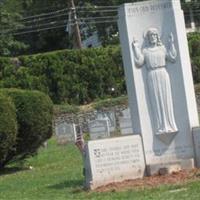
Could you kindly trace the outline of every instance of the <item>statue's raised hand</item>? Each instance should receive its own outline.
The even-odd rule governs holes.
[[[169,36],[169,42],[170,44],[174,43],[174,37],[172,31]]]
[[[132,44],[134,48],[139,47],[138,39],[137,41],[134,36],[133,39],[133,43]]]

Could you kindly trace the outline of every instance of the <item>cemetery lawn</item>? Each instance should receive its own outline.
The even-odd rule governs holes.
[[[74,200],[84,199],[95,200],[169,200],[195,200],[200,199],[200,171],[196,171],[196,174],[194,180],[189,180],[171,185],[169,183],[164,185],[161,178],[161,185],[159,186],[153,185],[150,187],[144,184],[139,187],[130,187],[121,188],[125,186],[114,187],[108,191],[100,192],[101,190],[92,192],[84,191],[82,186],[84,178],[82,174],[82,161],[80,153],[72,143],[66,146],[58,146],[54,138],[52,138],[48,143],[48,148],[41,148],[37,156],[34,157],[27,160],[24,168],[17,168],[15,165],[9,168],[0,173],[0,200]]]

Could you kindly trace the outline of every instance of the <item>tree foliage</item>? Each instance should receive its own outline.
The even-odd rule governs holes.
[[[19,13],[20,9],[20,7],[17,2],[18,1],[12,0],[8,0],[10,1],[5,1],[1,2],[0,7],[0,55],[3,56],[13,56],[23,52],[29,47],[23,43],[24,42],[19,41],[13,36],[9,30],[16,30],[20,27],[22,26],[19,22],[20,17],[21,17]]]
[[[16,141],[17,129],[16,110],[15,106],[13,102],[9,97],[2,94],[0,94],[0,168],[2,168],[7,156],[9,152],[14,150],[13,148]]]
[[[0,163],[2,167],[11,162],[16,161],[24,160],[26,158],[35,154],[40,146],[48,139],[52,136],[52,118],[53,106],[51,101],[49,97],[42,93],[38,91],[30,91],[15,89],[0,89],[0,95],[2,94],[10,97],[14,103],[16,108],[16,114],[15,109],[11,108],[14,110],[14,114],[10,113],[6,114],[4,111],[4,117],[7,117],[0,122],[1,128],[7,124],[9,126],[5,129],[7,136],[3,135],[5,137],[9,137],[11,130],[13,135],[16,130],[16,125],[11,123],[14,121],[15,117],[17,118],[17,125],[18,128],[16,137],[16,141],[14,141],[14,144],[10,144],[8,154],[4,154],[4,158],[1,163]],[[0,109],[2,110],[4,105],[0,100]],[[0,136],[2,136],[2,131],[0,128]],[[0,140],[0,150],[1,148],[2,140]],[[3,121],[6,124],[2,124]]]

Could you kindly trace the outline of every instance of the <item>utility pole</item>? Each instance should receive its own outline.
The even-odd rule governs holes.
[[[72,30],[73,34],[73,47],[77,49],[81,49],[82,47],[81,37],[80,32],[79,26],[77,18],[75,4],[74,5],[74,0],[70,0],[70,8],[72,15],[72,22],[68,22],[71,23],[73,23],[73,32]]]

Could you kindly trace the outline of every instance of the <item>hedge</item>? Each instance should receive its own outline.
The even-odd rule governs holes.
[[[55,104],[65,103],[72,104],[86,104],[96,99],[101,99],[107,97],[114,97],[126,94],[126,89],[121,52],[119,46],[110,46],[106,48],[93,48],[78,50],[65,50],[27,56],[22,56],[14,59],[4,58],[0,58],[0,87],[4,87],[8,88],[12,87],[26,89],[39,90],[49,95]],[[199,32],[194,34],[189,34],[189,46],[191,54],[194,79],[195,83],[200,82],[199,73],[200,75],[200,36]]]
[[[16,139],[17,130],[16,111],[15,106],[11,99],[8,97],[2,94],[0,94],[0,168],[2,168],[8,154],[8,152],[14,150],[12,149],[15,143]]]
[[[122,64],[122,60],[119,47],[109,47],[105,48],[101,48],[77,50],[70,50],[58,51],[44,54],[40,54],[28,56],[22,56],[13,60],[12,59],[0,58],[0,87],[8,88],[10,87],[39,90],[49,95],[54,103],[85,104],[90,102],[97,98],[103,98],[109,96],[118,96],[125,93],[125,87],[124,74]],[[113,92],[112,88],[116,89]]]
[[[6,157],[5,164],[12,161],[21,160],[33,155],[37,152],[37,150],[46,140],[52,136],[52,120],[53,106],[52,102],[49,97],[41,92],[37,91],[31,91],[16,89],[2,89],[0,92],[7,95],[11,97],[15,105],[16,109],[17,120],[18,126],[18,130],[16,142],[14,146],[15,151],[10,151]]]

